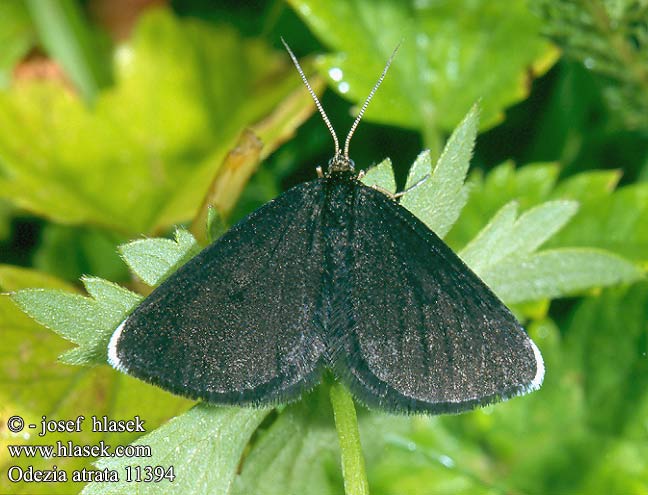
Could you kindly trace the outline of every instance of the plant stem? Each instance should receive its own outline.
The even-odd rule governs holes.
[[[335,383],[330,388],[330,399],[332,404],[341,453],[342,470],[346,495],[369,495],[369,489],[365,469],[364,459],[361,448],[357,418],[352,396],[343,384]]]

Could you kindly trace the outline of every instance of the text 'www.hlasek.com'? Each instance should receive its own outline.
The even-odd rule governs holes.
[[[5,473],[10,483],[105,482],[150,483],[173,482],[176,476],[174,466],[149,465],[141,462],[154,456],[150,445],[139,443],[125,445],[108,443],[103,439],[93,443],[78,443],[71,439],[53,439],[52,437],[64,435],[72,436],[86,432],[97,434],[145,433],[144,422],[139,416],[127,420],[93,416],[87,418],[81,415],[73,419],[52,419],[42,416],[40,422],[28,423],[20,416],[14,415],[7,418],[6,425],[10,438],[16,439],[7,446],[10,461]],[[70,458],[134,458],[133,464],[120,464],[119,468],[66,467]],[[32,438],[42,438],[44,443],[24,443]]]

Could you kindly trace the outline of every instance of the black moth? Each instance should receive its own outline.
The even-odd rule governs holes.
[[[178,394],[218,404],[263,405],[291,401],[319,383],[324,372],[329,369],[366,406],[407,413],[455,413],[538,389],[545,371],[540,353],[513,315],[493,293],[429,228],[396,202],[396,198],[360,182],[348,154],[349,141],[371,97],[384,78],[391,58],[353,125],[341,153],[335,133],[293,54],[286,46],[334,138],[336,151],[325,175],[294,187],[252,213],[163,282],[114,332],[107,351],[113,367]]]

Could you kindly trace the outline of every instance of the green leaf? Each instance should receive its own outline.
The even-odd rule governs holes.
[[[137,494],[156,494],[162,492],[170,494],[229,494],[245,448],[255,430],[270,411],[269,409],[215,407],[204,404],[200,404],[184,414],[173,419],[169,423],[137,440],[133,445],[148,445],[153,455],[138,464],[143,465],[173,467],[176,478],[173,483],[166,480],[156,483],[129,483],[125,481],[125,467],[138,465],[133,459],[108,457],[100,459],[96,465],[101,469],[108,468],[120,472],[120,483],[91,483],[81,492],[85,495],[103,495],[128,493]]]
[[[396,194],[396,183],[392,164],[390,159],[386,158],[377,165],[367,170],[364,176],[360,181],[369,187],[373,186],[377,186],[386,191],[392,194]]]
[[[590,172],[567,181],[555,190],[554,196],[571,197],[579,199],[582,204],[581,210],[572,221],[549,245],[553,247],[570,245],[582,247],[590,246],[608,250],[633,260],[644,263],[648,261],[648,197],[648,183],[639,183],[626,186],[614,191],[617,174],[609,173],[597,176],[595,172]],[[599,186],[595,186],[598,180]]]
[[[610,253],[596,249],[574,248],[560,248],[537,253],[530,257],[511,257],[490,268],[483,270],[479,275],[486,283],[501,299],[510,304],[547,298],[555,298],[576,294],[595,287],[601,287],[637,281],[643,276],[642,271],[629,261]]]
[[[78,346],[62,355],[60,359],[69,364],[82,365],[105,364],[108,341],[115,329],[141,300],[140,296],[117,285],[101,279],[88,277],[83,280],[86,289],[91,298],[54,289],[22,289],[11,296],[15,302],[28,314],[37,321]],[[177,229],[175,242],[167,239],[148,239],[135,241],[122,247],[122,255],[129,266],[143,281],[152,286],[156,285],[170,273],[198,252],[199,248],[191,234],[182,229]],[[0,281],[3,274],[0,270]]]
[[[330,405],[325,394],[316,392],[307,396],[299,402],[286,407],[267,430],[261,433],[244,462],[233,493],[239,495],[275,495],[307,493],[321,495],[331,495],[344,492],[339,472],[339,453]]]
[[[453,129],[475,101],[483,99],[482,126],[489,127],[501,120],[504,108],[526,97],[529,91],[528,72],[541,73],[551,66],[557,53],[540,34],[541,24],[522,0],[503,3],[464,1],[449,2],[373,2],[369,0],[355,0],[347,2],[330,2],[319,0],[291,0],[290,4],[322,42],[336,53],[319,58],[320,70],[337,92],[357,103],[364,101],[392,51],[402,41],[398,54],[379,93],[367,110],[366,118],[374,121],[423,130],[424,136]],[[426,145],[430,147],[434,138],[425,137]]]
[[[516,200],[521,210],[525,210],[546,200],[555,187],[559,172],[558,164],[536,163],[528,164],[516,169],[512,162],[506,162],[492,169],[485,177],[478,169],[471,173],[466,184],[471,192],[461,215],[461,221],[456,223],[450,231],[445,239],[448,244],[456,249],[466,245],[505,204]]]
[[[42,327],[29,317],[6,295],[0,295],[0,333],[3,343],[0,354],[0,414],[3,419],[18,414],[28,423],[40,424],[43,414],[49,419],[76,419],[80,414],[86,417],[82,432],[64,433],[49,433],[45,438],[37,435],[40,430],[28,430],[15,434],[3,429],[0,434],[3,444],[28,445],[54,445],[60,440],[65,446],[69,440],[76,445],[97,445],[101,440],[110,445],[127,444],[137,437],[137,433],[93,433],[91,425],[91,415],[101,417],[105,415],[112,419],[132,419],[136,414],[145,420],[146,431],[154,430],[161,422],[187,409],[188,401],[106,367],[78,367],[56,362],[57,356],[69,348],[69,344],[51,331]],[[31,483],[22,485],[10,482],[4,475],[0,480],[0,493],[67,494],[80,491],[81,484],[63,483]],[[6,451],[0,458],[0,470],[6,474],[9,467],[17,465],[24,469],[32,466],[34,470],[52,469],[53,460],[45,458],[9,458]],[[70,473],[76,469],[91,468],[92,457],[59,457],[54,464]],[[22,269],[26,281],[50,288],[59,288],[66,285],[63,281]]]
[[[518,203],[514,201],[501,208],[486,225],[464,249],[459,254],[465,263],[468,264],[475,273],[479,273],[484,267],[494,264],[502,259],[499,252],[506,244],[510,236],[513,232],[518,213]]]
[[[505,205],[473,240],[461,251],[460,256],[478,275],[510,257],[522,257],[533,253],[567,223],[571,219],[578,209],[578,203],[571,201],[553,201],[544,203],[526,212],[517,220],[517,203],[513,202]]]
[[[457,219],[468,198],[468,190],[464,183],[476,137],[479,114],[478,108],[474,105],[466,116],[450,137],[436,165],[432,171],[430,152],[424,152],[419,156],[410,170],[406,185],[406,192],[401,201],[401,205],[414,213],[432,230],[442,239]]]
[[[79,365],[102,364],[106,362],[107,345],[114,330],[141,300],[140,296],[117,285],[101,279],[88,277],[83,280],[86,290],[91,297],[85,297],[80,295],[53,289],[22,289],[11,296],[15,302],[28,314],[37,321],[78,346],[60,357],[65,363]],[[136,241],[121,247],[122,255],[129,266],[143,281],[152,286],[156,285],[170,273],[198,252],[199,248],[191,234],[182,229],[177,229],[175,242],[167,239],[148,239]],[[0,281],[3,273],[0,269]]]
[[[118,325],[124,320],[126,316],[141,300],[140,296],[105,280],[94,278],[86,278],[83,283],[91,297],[86,297],[53,289],[22,289],[11,296],[23,311],[40,323],[78,346],[62,355],[60,359],[69,364],[81,365],[104,364],[107,358],[107,348],[110,337]]]
[[[131,39],[117,48],[114,54],[116,83],[114,87],[100,92],[92,110],[60,83],[34,81],[21,83],[0,95],[0,195],[23,209],[64,224],[91,224],[131,235],[164,230],[170,226],[193,217],[228,151],[233,148],[242,130],[261,121],[287,97],[295,106],[312,111],[312,107],[303,105],[309,98],[282,53],[272,51],[261,41],[244,40],[228,27],[211,25],[191,18],[180,20],[166,10],[150,9],[140,20]],[[271,151],[304,119],[304,110],[292,112],[288,117],[271,119],[258,131],[265,138],[263,154]]]
[[[448,234],[447,241],[453,247],[463,246],[474,236],[501,207],[512,200],[518,201],[522,211],[550,199],[563,199],[579,201],[579,210],[571,221],[547,242],[547,247],[594,247],[607,250],[636,261],[644,262],[648,251],[648,228],[643,228],[646,223],[642,221],[648,213],[648,185],[640,183],[615,189],[620,177],[619,171],[590,171],[578,174],[556,183],[558,168],[552,164],[531,164],[515,169],[511,163],[505,163],[495,168],[484,178],[478,173],[472,173],[468,181],[471,193],[468,202],[463,210],[461,219]]]
[[[504,163],[494,169],[484,177],[479,172],[471,173],[467,184],[470,189],[470,195],[459,222],[454,225],[445,240],[455,249],[465,246],[503,206],[513,200],[519,203],[520,209],[525,210],[548,200],[576,200],[579,204],[579,209],[570,222],[547,241],[546,246],[552,248],[575,247],[594,247],[606,250],[635,261],[646,262],[648,250],[648,230],[642,220],[648,215],[648,186],[644,184],[635,184],[614,190],[620,176],[618,171],[590,171],[575,175],[557,183],[558,167],[553,164],[531,164],[515,169],[511,163]]]
[[[504,205],[459,254],[464,260],[506,303],[521,303],[571,295],[593,288],[636,281],[643,273],[632,263],[615,254],[587,247],[577,249],[562,247],[536,253],[538,248],[552,239],[577,213],[578,204],[574,201],[559,200],[540,202],[549,196],[582,198],[590,202],[601,199],[601,193],[609,196],[613,174],[584,174],[568,182],[565,186],[555,188],[555,167],[546,165],[526,166],[516,174],[510,165],[504,164],[491,172],[484,181],[479,178],[471,180],[478,200],[471,198],[466,210],[470,221],[477,226],[489,210],[510,198],[518,198],[525,204],[536,205],[517,218],[518,203],[514,201]],[[470,230],[456,227],[449,237],[456,239]]]
[[[5,0],[0,3],[0,46],[3,48],[0,51],[0,90],[8,87],[11,80],[12,72],[16,63],[24,56],[33,45],[35,41],[35,36],[34,29],[27,10],[24,1],[20,0]]]
[[[200,248],[192,235],[184,229],[177,229],[175,235],[175,241],[162,238],[143,239],[131,242],[120,247],[121,254],[125,262],[136,275],[149,286],[156,286],[181,265],[199,252]]]

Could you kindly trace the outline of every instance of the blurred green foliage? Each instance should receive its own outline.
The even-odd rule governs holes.
[[[563,46],[567,55],[583,63],[587,69],[594,71],[602,76],[600,82],[605,98],[612,111],[612,115],[621,120],[622,124],[630,128],[648,130],[648,60],[645,55],[648,45],[648,29],[646,25],[648,17],[648,4],[644,1],[617,1],[613,0],[597,1],[532,0],[531,5],[544,21],[543,31]]]
[[[278,40],[282,35],[294,49],[312,79],[317,71],[333,91],[323,94],[323,105],[340,134],[350,125],[349,106],[361,104],[396,44],[403,42],[383,87],[379,90],[352,142],[351,154],[359,168],[370,169],[364,181],[400,190],[431,169],[437,177],[406,196],[403,203],[436,229],[514,307],[545,356],[547,376],[540,392],[458,416],[406,418],[359,409],[359,423],[371,494],[647,494],[648,487],[648,287],[642,276],[648,266],[648,135],[648,4],[642,0],[538,0],[513,2],[397,0],[212,2],[187,0],[133,14],[134,27],[127,39],[115,40],[97,2],[5,0],[0,5],[0,264],[0,291],[20,291],[14,300],[59,336],[25,315],[6,294],[0,294],[0,419],[15,413],[34,423],[43,415],[71,419],[80,414],[127,418],[139,413],[151,434],[137,441],[155,446],[153,463],[177,463],[177,493],[342,493],[340,451],[325,385],[297,403],[274,411],[197,407],[186,401],[103,366],[73,366],[55,361],[63,353],[65,363],[104,364],[106,342],[115,326],[138,300],[198,249],[194,238],[182,228],[169,240],[173,227],[199,218],[206,194],[215,183],[235,207],[207,214],[213,234],[293,184],[314,177],[315,165],[325,165],[331,153],[331,139],[317,115],[303,122],[313,108]],[[14,493],[79,493],[83,484],[10,484],[3,474],[0,491]],[[52,466],[51,460],[8,459],[6,443],[44,443],[38,439],[18,437],[0,427],[0,465]],[[137,435],[88,433],[46,437],[83,443],[129,443]],[[261,139],[257,154],[242,149],[243,130],[252,129]],[[58,467],[69,470],[90,465],[93,459],[57,459]],[[85,493],[118,493],[124,487],[87,485]],[[236,167],[240,153],[251,163],[263,162],[256,173]],[[482,124],[464,116],[478,99]],[[445,156],[437,163],[444,141],[456,127]],[[100,465],[120,465],[121,460],[102,460]]]
[[[439,156],[441,132],[451,130],[478,98],[483,98],[481,124],[487,128],[501,120],[503,109],[528,95],[528,73],[543,72],[553,63],[556,52],[547,41],[539,36],[540,22],[528,9],[523,0],[516,0],[504,3],[467,1],[443,2],[395,2],[363,0],[336,2],[305,0],[290,0],[291,4],[318,37],[336,53],[321,57],[318,64],[335,90],[354,101],[362,101],[375,82],[375,74],[380,74],[383,62],[402,40],[397,61],[381,90],[381,95],[368,109],[365,119],[420,130],[427,148],[431,148],[434,157]]]
[[[98,96],[92,108],[57,84],[21,83],[0,96],[0,151],[4,175],[0,180],[0,194],[10,198],[19,206],[61,223],[97,225],[113,231],[132,235],[166,228],[189,217],[196,210],[219,163],[244,127],[252,124],[265,115],[298,84],[279,56],[259,41],[243,40],[228,26],[212,27],[193,20],[181,22],[165,12],[157,11],[143,17],[129,45],[117,47],[115,53],[116,85]]]

